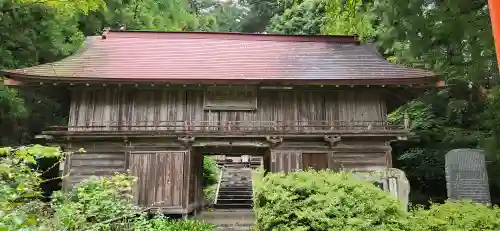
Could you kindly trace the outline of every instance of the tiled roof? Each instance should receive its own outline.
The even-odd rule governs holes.
[[[109,32],[106,37],[96,36],[88,37],[82,49],[74,55],[57,62],[21,69],[2,71],[6,75],[14,79],[42,79],[78,81],[167,82],[177,82],[193,83],[222,80],[235,81],[285,82],[290,81],[322,81],[330,83],[354,83],[371,82],[380,84],[403,83],[419,83],[435,81],[435,74],[424,70],[408,68],[387,62],[373,49],[366,45],[361,45],[354,37],[340,36],[292,36],[261,34],[166,32]]]

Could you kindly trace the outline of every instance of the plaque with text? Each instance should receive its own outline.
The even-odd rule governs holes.
[[[257,94],[255,88],[243,87],[212,87],[208,87],[205,91],[204,110],[229,110],[234,111],[241,110],[245,111],[257,109]]]
[[[482,150],[472,149],[456,149],[446,153],[446,161],[445,165],[447,186],[448,199],[453,200],[461,200],[468,199],[478,203],[484,203],[488,204],[491,203],[488,178],[485,161],[485,157]]]

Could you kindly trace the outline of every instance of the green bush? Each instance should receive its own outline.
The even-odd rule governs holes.
[[[209,224],[205,224],[194,220],[180,220],[182,221],[167,219],[162,216],[158,216],[153,219],[147,219],[143,217],[136,218],[132,223],[133,225],[131,230],[150,231],[211,231],[215,230],[214,226]]]
[[[314,171],[310,170],[288,173],[271,173],[260,179],[254,178],[254,205],[257,221],[256,230],[346,230],[358,231],[369,230],[402,230],[406,225],[407,214],[403,209],[402,204],[387,193],[375,187],[369,182],[354,178],[350,173],[344,172],[335,173],[330,171]],[[262,176],[262,173],[257,172],[254,177]]]
[[[52,157],[63,158],[71,153],[64,153],[58,148],[46,147],[35,145],[21,148],[0,148],[0,231],[7,230],[42,231],[56,231],[60,230],[71,231],[87,230],[92,231],[126,231],[139,230],[143,231],[178,230],[190,230],[195,231],[214,230],[214,226],[194,221],[175,221],[162,218],[148,219],[143,209],[131,204],[131,187],[136,179],[126,174],[117,174],[111,177],[103,178],[94,177],[84,181],[77,185],[70,192],[55,192],[50,202],[41,201],[41,190],[39,186],[42,182],[41,173],[31,168],[37,158]]]
[[[205,200],[212,202],[215,200],[215,196],[217,188],[217,184],[212,184],[214,185],[206,186],[203,190],[204,192],[204,196]]]
[[[410,225],[407,230],[414,231],[447,231],[451,230],[470,231],[487,231],[500,230],[500,210],[497,206],[491,207],[482,204],[474,203],[467,201],[459,201],[455,202],[447,202],[444,204],[433,204],[429,210],[419,209],[414,211],[410,218]]]
[[[219,171],[216,160],[213,158],[209,156],[205,156],[204,158],[203,167],[203,186],[209,186],[217,183],[218,179],[218,175]]]

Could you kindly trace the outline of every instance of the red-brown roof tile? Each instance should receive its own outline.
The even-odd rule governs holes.
[[[371,48],[360,44],[354,37],[344,36],[291,36],[267,34],[205,33],[184,32],[180,33],[164,32],[108,32],[106,37],[96,36],[88,37],[83,48],[75,54],[60,61],[27,68],[3,71],[6,76],[17,80],[30,79],[47,79],[68,81],[135,82],[172,82],[197,83],[220,80],[233,81],[285,82],[289,81],[339,83],[363,84],[372,82],[381,84],[402,83],[419,83],[435,81],[435,74],[424,70],[409,68],[389,63]]]

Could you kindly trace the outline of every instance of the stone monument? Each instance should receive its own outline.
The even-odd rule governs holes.
[[[402,170],[394,168],[389,168],[389,169],[367,173],[365,172],[352,172],[355,177],[373,182],[374,185],[382,190],[386,191],[401,201],[404,208],[407,209],[409,201],[410,185],[408,180],[405,174]]]
[[[484,151],[477,149],[454,149],[447,153],[445,157],[445,167],[447,186],[447,195],[449,200],[460,200],[465,199],[472,200],[473,202],[490,204],[491,202],[488,178],[485,159]]]

